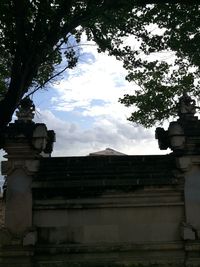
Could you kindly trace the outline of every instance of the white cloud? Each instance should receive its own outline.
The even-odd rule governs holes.
[[[76,123],[70,123],[59,119],[50,111],[45,110],[40,112],[40,118],[36,121],[41,121],[46,123],[49,129],[54,129],[56,133],[56,141],[53,156],[58,156],[88,155],[91,151],[92,152],[100,150],[110,147],[127,154],[156,154],[161,153],[158,148],[156,140],[154,140],[154,133],[141,127],[134,127],[131,125],[119,121],[112,118],[107,118],[96,120],[92,126],[88,129],[83,129]]]
[[[75,69],[68,71],[68,79],[60,82],[60,84],[55,86],[55,88],[58,93],[58,97],[52,99],[55,109],[61,111],[71,111],[80,107],[84,109],[83,114],[85,116],[91,116],[108,115],[114,112],[113,116],[126,113],[128,116],[127,110],[125,107],[118,103],[118,99],[133,89],[133,85],[125,81],[126,72],[122,66],[122,62],[117,61],[114,57],[110,57],[105,54],[98,54],[95,47],[89,48],[87,47],[83,50],[91,53],[93,60],[92,64],[81,62]],[[103,105],[94,105],[93,100],[101,100],[106,103]]]
[[[94,46],[84,46],[82,59],[76,68],[68,71],[66,80],[62,80],[59,84],[55,85],[56,96],[54,95],[51,100],[52,107],[50,111],[44,110],[40,112],[42,114],[39,120],[46,123],[49,129],[54,129],[57,136],[55,145],[54,156],[81,155],[87,155],[92,152],[104,149],[108,147],[112,148],[127,154],[156,154],[161,153],[158,148],[157,142],[154,137],[154,129],[147,130],[142,127],[134,126],[127,121],[127,117],[131,115],[131,109],[128,109],[118,102],[118,99],[126,93],[129,93],[136,88],[125,80],[126,72],[123,68],[121,63],[114,58],[103,54],[99,54]],[[70,118],[71,114],[77,114],[73,123]],[[62,112],[62,119],[55,117]],[[83,127],[82,121],[86,121],[87,127]],[[65,119],[63,114],[66,114]]]

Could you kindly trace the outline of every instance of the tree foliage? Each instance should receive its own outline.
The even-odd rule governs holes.
[[[129,47],[119,51],[124,61],[124,66],[128,71],[127,80],[135,82],[138,86],[132,95],[126,95],[119,101],[127,106],[133,106],[134,110],[129,120],[143,125],[149,127],[169,117],[177,114],[177,96],[181,96],[185,91],[198,100],[199,100],[200,86],[200,4],[187,4],[177,3],[175,4],[158,4],[150,5],[140,8],[138,7],[135,13],[137,17],[137,25],[132,32],[140,44],[138,48],[134,50]]]
[[[88,40],[94,40],[98,46],[99,51],[107,51],[111,55],[115,55],[117,59],[123,60],[124,66],[128,71],[127,80],[136,82],[140,86],[131,97],[127,95],[120,101],[128,106],[133,104],[137,109],[129,119],[147,126],[173,113],[175,95],[180,95],[184,88],[197,95],[200,86],[196,83],[199,73],[199,23],[198,4],[192,4],[189,9],[185,4],[158,4],[164,1],[131,0],[10,0],[0,0],[0,7],[0,129],[2,130],[10,121],[14,112],[20,101],[28,92],[44,85],[60,72],[57,68],[65,56],[67,63],[66,68],[74,68],[78,60],[76,50],[70,43],[70,36],[75,37],[76,44],[80,43],[82,32],[86,33]],[[167,62],[154,60],[145,60],[144,55],[149,56],[150,54],[169,50],[176,52],[175,68],[171,70],[170,66]],[[134,35],[140,44],[139,50],[126,44],[124,40]],[[150,25],[158,25],[159,29],[164,29],[163,34],[152,34],[149,29]]]
[[[109,45],[111,36],[117,35],[122,29],[126,22],[126,18],[130,17],[131,6],[128,0],[119,0],[115,1],[111,0],[44,0],[2,0],[0,3],[0,97],[0,127],[3,129],[11,119],[13,113],[23,96],[31,89],[42,86],[56,74],[56,68],[61,62],[64,54],[68,63],[66,68],[73,68],[76,64],[78,59],[74,49],[69,43],[70,36],[73,35],[77,43],[79,43],[82,32],[86,32],[88,39],[93,39],[99,46],[100,50],[110,49]]]

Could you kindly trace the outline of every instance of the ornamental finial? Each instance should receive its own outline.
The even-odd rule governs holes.
[[[184,92],[182,97],[180,97],[178,105],[178,114],[180,118],[185,117],[189,115],[190,116],[194,116],[194,115],[196,112],[196,107],[195,109],[196,105],[195,100],[194,100],[185,92]]]
[[[22,99],[19,105],[18,110],[16,113],[18,120],[19,121],[23,122],[27,122],[32,121],[33,117],[34,119],[35,111],[35,105],[34,105],[32,100],[29,98],[25,98],[23,99]]]

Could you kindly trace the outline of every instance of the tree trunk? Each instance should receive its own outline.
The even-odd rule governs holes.
[[[20,101],[23,95],[18,92],[21,91],[21,87],[20,90],[16,90],[18,89],[17,83],[16,86],[13,84],[12,83],[12,87],[16,87],[11,89],[11,85],[4,99],[0,101],[0,131],[3,132],[8,123],[12,120],[12,116]]]

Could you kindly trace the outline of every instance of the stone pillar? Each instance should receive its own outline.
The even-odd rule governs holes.
[[[7,186],[6,193],[5,219],[5,226],[12,234],[19,235],[23,234],[26,230],[32,227],[32,195],[31,190],[32,178],[36,170],[37,172],[39,161],[34,159],[29,159],[27,160],[22,158],[20,159],[16,159],[8,160],[8,162],[3,162],[2,171],[3,175],[6,175]]]
[[[195,101],[190,98],[186,93],[180,99],[178,106],[178,112],[179,118],[176,122],[171,122],[167,131],[161,128],[157,128],[156,133],[156,138],[158,139],[160,148],[162,149],[171,148],[175,157],[177,167],[183,180],[184,185],[185,215],[185,222],[182,223],[182,236],[184,240],[200,240],[200,121],[195,115]]]
[[[30,99],[26,99],[21,104],[17,113],[18,118],[14,123],[10,123],[5,132],[3,149],[8,153],[4,156],[9,160],[2,162],[2,172],[6,177],[6,191],[5,220],[5,226],[12,235],[18,238],[24,237],[26,233],[30,232],[32,227],[32,189],[31,191],[32,180],[39,167],[39,159],[42,157],[41,154],[50,153],[52,149],[53,138],[54,136],[52,131],[48,131],[45,124],[37,124],[32,121],[34,114],[34,105]]]

